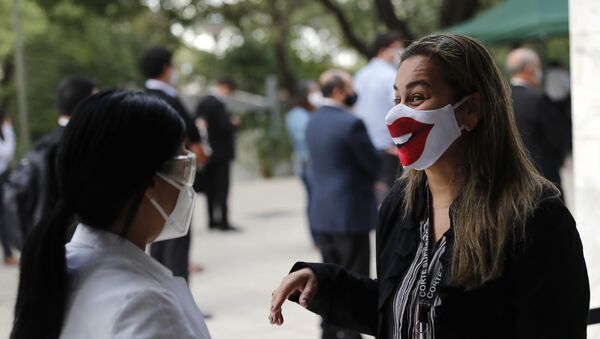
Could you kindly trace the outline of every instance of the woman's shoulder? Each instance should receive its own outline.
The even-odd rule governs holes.
[[[547,195],[543,197],[526,222],[524,231],[525,239],[525,243],[522,249],[526,252],[563,251],[577,253],[576,249],[581,247],[581,241],[574,218],[559,196],[551,195]]]
[[[65,332],[70,333],[95,333],[95,329],[109,337],[120,338],[149,337],[156,338],[168,338],[173,337],[190,338],[194,337],[177,296],[159,282],[146,276],[134,267],[127,268],[122,262],[105,262],[101,265],[91,265],[76,273],[72,272],[71,289],[68,310],[65,323]],[[110,335],[105,332],[109,331]]]
[[[129,295],[136,294],[140,291],[164,291],[163,282],[156,275],[151,273],[148,268],[129,258],[117,255],[112,255],[104,251],[91,248],[74,248],[74,246],[67,247],[67,262],[72,292],[79,294],[89,295],[102,294],[113,297],[117,303],[125,298]],[[110,294],[105,292],[110,290]]]
[[[404,199],[406,184],[405,180],[397,179],[392,186],[383,201],[381,205],[381,211],[384,212],[384,211],[389,213],[391,210],[402,207],[398,205],[400,205]]]
[[[165,290],[153,288],[146,288],[130,293],[122,300],[118,309],[115,315],[115,320],[112,327],[112,336],[120,338],[195,338],[194,331],[188,322],[184,312],[175,295]]]
[[[569,210],[560,196],[553,194],[544,194],[537,206],[533,211],[527,223],[527,227],[526,231],[552,231],[556,232],[565,231],[569,229],[576,229],[575,221]]]

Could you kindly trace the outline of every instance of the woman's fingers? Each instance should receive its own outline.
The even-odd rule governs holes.
[[[302,290],[299,300],[300,305],[306,308],[308,308],[310,302],[315,295],[317,291],[317,286],[316,279],[314,275],[311,275]]]
[[[283,324],[284,320],[281,309],[284,302],[294,293],[301,292],[300,303],[302,306],[307,307],[312,298],[316,293],[317,282],[313,272],[310,269],[306,268],[290,274],[283,279],[280,285],[272,294],[272,298],[269,317],[270,323],[279,325]]]
[[[297,288],[295,285],[297,282],[290,278],[290,276],[285,277],[277,290],[272,293],[271,308],[271,315],[276,319],[280,313],[282,305],[285,301]]]

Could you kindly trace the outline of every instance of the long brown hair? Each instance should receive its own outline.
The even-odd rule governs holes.
[[[457,98],[477,91],[481,98],[481,112],[477,127],[463,136],[465,147],[465,162],[462,172],[464,176],[459,195],[452,204],[450,217],[453,225],[454,239],[451,256],[450,285],[473,288],[502,275],[505,259],[505,250],[510,238],[516,240],[524,235],[526,221],[540,202],[544,192],[549,191],[558,194],[556,188],[539,174],[527,156],[517,130],[507,83],[486,48],[476,41],[465,36],[446,34],[438,34],[425,37],[409,46],[403,54],[402,61],[414,56],[425,56],[439,65],[449,85],[457,90]],[[413,202],[418,190],[424,189],[425,171],[407,170],[401,179],[405,182],[404,208],[407,214],[413,207]]]

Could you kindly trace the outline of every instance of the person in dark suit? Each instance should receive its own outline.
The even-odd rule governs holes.
[[[146,50],[141,59],[140,66],[142,73],[147,79],[145,83],[146,92],[160,98],[173,107],[185,123],[186,130],[184,143],[187,149],[192,150],[199,149],[201,138],[193,120],[179,99],[175,87],[177,75],[172,60],[172,52],[166,48],[161,46],[157,46]],[[179,238],[153,243],[150,249],[150,253],[154,258],[172,271],[175,276],[180,276],[188,280],[189,272],[189,254],[191,234],[191,229],[185,236]],[[199,268],[199,266],[193,266]]]
[[[507,69],[511,76],[511,93],[517,126],[519,132],[532,161],[545,178],[551,181],[562,191],[560,173],[560,168],[570,148],[570,122],[567,117],[562,114],[540,87],[542,78],[542,67],[539,57],[533,50],[526,48],[518,48],[509,53],[506,63]]]
[[[44,205],[41,219],[49,217],[56,204],[59,199],[57,177],[55,165],[57,149],[65,128],[69,121],[78,104],[98,90],[94,81],[87,77],[82,75],[70,75],[61,80],[56,91],[56,106],[58,113],[57,126],[49,133],[40,138],[35,144],[34,149],[39,152],[45,152],[48,172],[46,175],[48,181],[46,191],[46,198],[39,201],[44,201]]]
[[[581,339],[586,337],[590,292],[588,276],[581,241],[573,218],[561,200],[556,186],[539,174],[529,159],[520,140],[513,115],[508,86],[489,51],[478,42],[465,36],[449,34],[434,34],[414,42],[404,51],[394,86],[397,105],[388,112],[386,121],[405,171],[381,206],[377,231],[377,279],[355,274],[337,265],[297,262],[273,294],[269,316],[271,323],[281,325],[283,321],[281,306],[288,297],[337,325],[386,339],[416,338],[421,339],[518,339],[522,338]]]
[[[237,227],[232,226],[229,219],[228,197],[230,186],[231,163],[235,156],[235,143],[234,139],[236,127],[240,125],[239,117],[228,115],[225,99],[233,94],[236,88],[235,83],[229,79],[221,79],[216,85],[214,93],[203,98],[199,103],[196,109],[196,119],[203,119],[206,124],[209,141],[212,152],[204,169],[205,188],[208,208],[208,225],[210,229],[225,231],[239,231]]]
[[[351,107],[356,100],[356,95],[352,87],[350,74],[339,70],[329,70],[321,75],[319,82],[324,98],[321,107],[315,111],[308,124],[306,131],[306,142],[310,156],[308,171],[309,179],[313,188],[311,195],[312,203],[309,212],[310,223],[319,236],[317,245],[325,263],[337,264],[357,274],[369,275],[370,253],[369,232],[375,228],[377,221],[377,207],[375,197],[375,184],[380,168],[380,157],[369,138],[364,123],[350,112]],[[343,338],[361,338],[357,332],[344,330],[324,320],[322,339]]]

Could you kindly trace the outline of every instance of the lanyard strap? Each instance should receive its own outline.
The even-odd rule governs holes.
[[[429,228],[430,225],[426,225],[423,236],[421,237],[423,244],[423,256],[420,277],[418,281],[418,305],[419,303],[417,322],[417,329],[420,331],[427,332],[428,328],[428,316],[437,294],[437,288],[441,280],[443,272],[442,265],[438,265],[437,272],[429,279],[429,267],[430,263],[429,258],[430,233]],[[431,222],[431,215],[429,191],[427,188],[427,205],[428,221]]]
[[[426,317],[430,309],[437,294],[437,288],[441,280],[443,272],[443,267],[439,265],[436,273],[429,278],[428,272],[430,263],[429,260],[429,231],[427,226],[423,238],[423,257],[420,277],[418,283],[419,317],[419,321],[426,321],[422,317]]]

